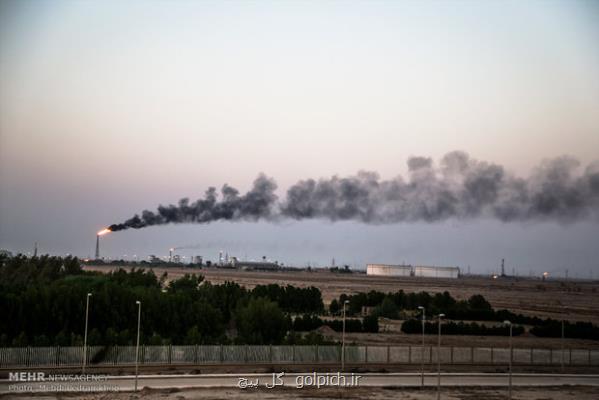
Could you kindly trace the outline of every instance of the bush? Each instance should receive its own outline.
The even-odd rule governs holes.
[[[323,325],[323,321],[318,316],[307,314],[303,314],[305,315],[297,316],[293,321],[292,327],[294,331],[310,331],[318,328]]]
[[[595,340],[599,340],[599,327],[587,322],[581,322],[571,323],[566,321],[564,325],[564,336],[568,338],[574,338]],[[551,320],[549,323],[533,327],[530,331],[533,335],[540,337],[561,337],[562,327],[561,321]]]
[[[499,336],[505,336],[509,335],[509,326],[505,325],[487,326],[475,323],[476,322],[467,323],[463,322],[443,321],[441,327],[442,334],[459,335]],[[421,320],[410,319],[404,322],[401,329],[403,333],[414,334],[418,334],[422,333],[422,324]],[[438,322],[425,322],[425,334],[438,334]],[[518,336],[525,332],[523,326],[512,326],[512,332],[513,336]]]
[[[379,328],[378,319],[376,316],[367,316],[363,318],[362,325],[363,332],[373,333],[377,333],[379,332]]]

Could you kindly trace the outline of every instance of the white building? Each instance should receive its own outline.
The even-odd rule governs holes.
[[[367,264],[367,275],[379,276],[402,277],[408,277],[412,276],[417,277],[442,278],[458,278],[460,274],[460,269],[456,267],[420,266],[400,265],[378,264]]]
[[[445,278],[458,278],[460,273],[459,267],[448,267],[426,266],[412,266],[414,276],[417,277]]]
[[[367,275],[385,276],[406,277],[411,276],[411,267],[406,265],[399,265],[377,264],[367,264]]]

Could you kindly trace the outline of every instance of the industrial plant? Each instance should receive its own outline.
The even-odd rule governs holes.
[[[380,276],[403,277],[416,277],[439,278],[459,278],[460,274],[459,267],[424,266],[401,265],[379,264],[367,264],[367,275]]]

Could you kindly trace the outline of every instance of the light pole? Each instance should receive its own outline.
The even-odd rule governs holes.
[[[341,365],[341,369],[342,373],[344,371],[345,357],[345,323],[346,309],[346,305],[349,304],[349,300],[345,300],[343,304],[343,309],[342,336],[342,344]]]
[[[509,373],[508,392],[508,399],[511,399],[512,395],[512,330],[513,324],[509,321],[507,320],[503,323],[509,326],[509,347],[510,351],[509,358]]]
[[[138,376],[139,356],[139,352],[140,330],[141,308],[141,302],[139,301],[135,301],[138,306],[138,322],[137,337],[136,352],[136,356],[135,377],[135,391],[137,391],[138,381]]]
[[[561,369],[563,373],[564,367],[564,350],[565,330],[565,322],[563,318],[562,317],[561,326]]]
[[[422,306],[418,306],[418,309],[422,311],[422,336],[421,357],[421,388],[425,387],[424,386],[424,360],[425,334],[425,308]]]
[[[440,363],[441,365],[440,358],[441,336],[441,319],[446,316],[444,315],[446,314],[439,314],[438,317],[438,338],[437,359],[438,366],[437,393],[437,400],[441,399],[440,398],[440,382],[441,378],[440,371]]]
[[[85,374],[85,371],[87,359],[87,336],[88,326],[89,306],[89,302],[90,298],[92,295],[92,293],[87,293],[86,300],[86,308],[85,327],[84,338],[83,359],[82,374]]]

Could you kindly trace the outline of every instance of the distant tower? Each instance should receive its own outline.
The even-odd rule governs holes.
[[[174,249],[175,248],[170,248],[169,251],[169,263],[172,262],[172,253]]]
[[[37,256],[38,248],[38,244],[36,241],[34,244],[34,250],[33,257],[36,257]]]
[[[97,235],[96,246],[95,255],[95,259],[98,260],[100,259],[100,252],[99,243],[100,235]]]
[[[501,276],[504,277],[506,276],[505,273],[504,263],[504,259],[502,257],[501,268]]]
[[[223,252],[222,249],[219,253],[219,265],[221,265],[222,267],[223,263]]]

